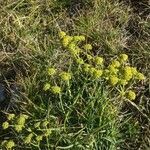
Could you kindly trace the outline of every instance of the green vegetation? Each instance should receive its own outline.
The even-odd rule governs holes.
[[[126,1],[112,0],[87,0],[78,2],[70,0],[12,0],[0,1],[0,88],[0,106],[1,110],[0,121],[0,149],[13,149],[53,150],[57,149],[80,150],[148,150],[150,147],[150,108],[149,75],[150,67],[149,63],[150,57],[149,34],[148,2],[142,0],[137,7],[134,2],[126,3]]]

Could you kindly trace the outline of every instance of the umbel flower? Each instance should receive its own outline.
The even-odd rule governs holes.
[[[129,100],[134,100],[136,97],[136,95],[134,91],[130,90],[129,90],[126,95]]]
[[[12,149],[15,145],[14,141],[12,140],[8,140],[10,141],[6,142],[6,148],[8,149]]]
[[[54,94],[60,94],[61,92],[61,88],[58,86],[52,86],[51,88],[51,92]]]
[[[127,61],[128,59],[128,55],[124,54],[121,54],[119,58],[122,63]]]
[[[71,74],[66,72],[62,72],[60,75],[61,79],[65,81],[69,81],[71,78]]]
[[[63,31],[60,31],[59,34],[60,39],[64,38],[66,35],[67,34]]]
[[[8,114],[7,117],[8,120],[10,120],[14,119],[15,115],[16,114]]]
[[[23,114],[20,114],[19,118],[17,120],[17,124],[20,125],[24,125],[26,120],[27,118],[28,120],[28,116]]]
[[[8,128],[9,126],[9,124],[6,120],[4,123],[3,121],[2,127],[4,130]]]
[[[37,137],[36,135],[36,139],[39,143],[43,138],[43,136],[42,135],[38,135]]]
[[[130,66],[125,66],[124,69],[124,79],[128,81],[131,80],[131,79],[133,76],[132,70]]]
[[[113,86],[117,84],[119,80],[118,77],[117,77],[113,75],[109,77],[111,78],[108,80],[110,80],[110,84]]]
[[[56,69],[52,68],[48,68],[47,72],[49,76],[54,75],[56,73]]]
[[[97,79],[98,78],[102,76],[103,72],[103,70],[101,70],[95,69],[93,73],[93,77]]]
[[[31,133],[25,138],[24,143],[28,144],[31,143],[32,137],[34,136],[33,133]]]
[[[62,43],[64,47],[67,47],[71,41],[72,41],[73,37],[67,35],[62,39]]]
[[[20,125],[16,124],[15,123],[14,128],[18,133],[21,132],[24,126],[25,125]]]
[[[115,60],[114,59],[111,63],[112,66],[117,68],[121,66],[119,65],[121,65],[119,61]]]
[[[86,50],[92,50],[92,45],[91,44],[87,44],[82,47]]]
[[[95,60],[96,65],[102,65],[104,61],[105,60],[101,57],[97,57],[99,56],[95,57],[94,62]]]
[[[44,92],[45,91],[49,90],[51,86],[50,85],[49,83],[45,83],[44,87],[43,88]]]

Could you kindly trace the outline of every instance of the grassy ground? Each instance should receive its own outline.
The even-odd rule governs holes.
[[[64,0],[0,0],[0,107],[1,111],[0,120],[0,149],[11,149],[20,150],[24,149],[47,150],[60,149],[79,150],[150,150],[150,145],[150,65],[150,54],[149,37],[150,33],[149,14],[149,7],[148,0],[137,1],[111,0],[82,0],[78,1]],[[119,56],[124,53],[128,55],[128,61],[120,67],[119,74],[121,77],[123,67],[130,64],[145,75],[146,79],[141,81],[131,80],[126,86],[112,85],[107,80],[108,75],[104,73],[102,76],[97,72],[92,76],[88,74],[83,67],[82,60],[87,64],[89,64],[98,70],[105,72],[111,62],[117,59],[121,62]],[[73,37],[83,35],[81,39],[86,39],[73,44],[76,48],[80,48],[80,54],[76,55],[74,50],[69,47],[65,47],[64,41],[59,36],[60,31],[64,31],[69,35]],[[137,97],[133,101],[128,97],[120,95],[124,89],[125,93],[131,90],[135,91]],[[105,63],[99,66],[93,61],[98,57],[103,58]],[[84,45],[89,43],[92,45],[92,49],[89,53],[86,48],[82,51]],[[66,82],[62,76],[63,71],[68,72],[67,77],[71,77]],[[55,70],[47,70],[54,67],[57,72],[53,75],[49,75]],[[89,54],[93,60],[88,59]]]

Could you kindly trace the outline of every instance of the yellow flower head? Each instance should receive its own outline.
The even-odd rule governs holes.
[[[15,123],[14,128],[18,133],[21,132],[24,126],[25,125],[20,125],[16,124]]]
[[[125,66],[124,69],[124,79],[128,81],[131,80],[131,79],[133,76],[132,70],[130,66]]]
[[[83,70],[86,72],[88,72],[90,69],[90,65],[85,63],[83,66]]]
[[[17,119],[17,123],[18,125],[22,125],[22,127],[25,123],[26,119],[28,119],[28,116],[23,114],[20,114],[19,118]]]
[[[113,60],[111,63],[112,66],[117,68],[120,67],[120,62],[116,60]]]
[[[114,76],[111,76],[109,80],[110,80],[110,84],[114,86],[115,85],[117,84],[119,80],[118,77]]]
[[[95,69],[93,73],[94,78],[96,78],[96,79],[102,76],[103,72],[103,70],[99,70]]]
[[[60,75],[61,79],[65,81],[69,81],[71,78],[71,74],[66,72],[62,72]]]
[[[46,119],[42,124],[43,127],[47,127],[47,126],[49,123]]]
[[[81,35],[82,36],[74,36],[73,39],[75,42],[81,41],[85,41],[85,36]]]
[[[91,67],[89,71],[89,72],[92,76],[96,70],[96,68],[92,67]]]
[[[62,43],[64,47],[67,47],[72,40],[72,37],[71,36],[67,36],[67,35],[63,38]]]
[[[38,135],[37,137],[36,135],[36,139],[39,143],[43,138],[43,136],[42,135]]]
[[[145,76],[141,73],[138,72],[136,75],[136,79],[141,80],[145,80]]]
[[[78,58],[77,60],[76,58],[76,62],[81,65],[84,64],[84,60],[82,58]]]
[[[46,136],[46,137],[50,135],[52,133],[51,129],[47,129],[45,133],[44,132],[44,136]]]
[[[6,120],[4,123],[3,121],[2,127],[4,130],[8,128],[9,126],[9,124]]]
[[[90,60],[94,58],[90,55],[88,54],[86,55],[88,60]]]
[[[86,44],[86,46],[85,44],[83,48],[86,50],[92,50],[92,45],[90,44]]]
[[[134,100],[136,97],[135,91],[134,93],[132,90],[129,90],[127,93],[127,98],[130,100]]]
[[[124,79],[122,79],[118,82],[122,85],[127,85],[129,83]]]
[[[131,67],[131,71],[133,75],[136,75],[138,72],[136,68],[135,67]]]
[[[54,75],[56,73],[56,69],[52,68],[48,68],[47,72],[49,76]]]
[[[98,55],[95,59],[95,63],[98,65],[102,65],[104,60],[102,57],[98,57]]]
[[[33,133],[30,133],[25,139],[24,143],[27,144],[31,143],[32,137],[33,137]]]
[[[110,71],[107,69],[105,69],[104,72],[104,77],[107,81],[108,80],[110,75]]]
[[[59,34],[60,39],[64,38],[66,35],[67,34],[63,31],[60,31]]]
[[[61,92],[61,88],[58,86],[52,86],[51,89],[52,93],[55,94],[60,94]]]
[[[14,141],[12,140],[8,140],[10,141],[6,142],[6,148],[8,149],[12,149],[15,145]]]
[[[85,41],[85,36],[81,35],[79,37],[80,41]]]
[[[68,45],[68,49],[71,50],[75,50],[76,48],[76,44],[75,43],[71,43]]]
[[[40,122],[36,122],[34,125],[35,128],[39,128],[40,124],[42,123]]]
[[[109,68],[108,66],[110,74],[115,74],[116,75],[117,74],[119,70],[112,65],[109,65]]]
[[[120,61],[122,62],[126,62],[128,59],[128,55],[124,54],[121,54],[120,57]]]
[[[44,92],[45,91],[49,90],[51,86],[50,85],[49,83],[46,83],[43,88]]]
[[[12,120],[15,116],[15,114],[8,114],[7,117],[8,120]]]

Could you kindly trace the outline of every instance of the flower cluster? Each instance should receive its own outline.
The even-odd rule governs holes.
[[[92,80],[94,79],[99,80],[99,79],[108,81],[108,84],[111,86],[123,86],[124,90],[126,85],[129,85],[129,83],[135,80],[144,80],[145,78],[143,74],[138,71],[135,67],[131,67],[129,64],[128,57],[129,56],[125,54],[121,54],[111,61],[109,65],[104,65],[104,58],[101,56],[94,56],[94,54],[92,54],[92,49],[93,49],[92,45],[87,43],[86,44],[82,43],[85,41],[85,37],[83,36],[68,36],[65,32],[59,32],[61,33],[59,35],[62,42],[63,47],[69,51],[71,56],[79,66],[81,66],[83,73],[85,73],[90,76]],[[128,91],[126,95],[127,98],[131,100],[135,99],[135,96],[133,96],[133,91],[131,94],[131,91]],[[66,74],[64,74],[63,77],[64,80],[70,79],[70,76]],[[64,41],[68,41],[66,42],[64,44]],[[63,37],[62,34],[62,33],[63,33]],[[132,94],[132,99],[131,97]]]
[[[15,131],[22,136],[23,140],[22,142],[25,144],[32,144],[37,145],[45,138],[51,135],[52,132],[50,128],[49,127],[50,124],[48,120],[47,119],[40,121],[33,122],[33,120],[31,121],[27,120],[30,119],[28,115],[22,114],[18,115],[12,114],[7,114],[7,121],[3,122],[2,127],[5,130],[9,128],[13,128],[14,130]],[[6,140],[2,141],[1,145],[7,149],[11,149],[15,147],[15,143],[13,139],[8,139],[10,140]]]

